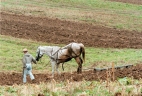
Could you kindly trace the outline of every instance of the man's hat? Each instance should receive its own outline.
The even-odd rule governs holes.
[[[23,50],[23,52],[27,52],[28,51],[25,47]]]

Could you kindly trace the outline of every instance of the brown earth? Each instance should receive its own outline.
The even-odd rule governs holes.
[[[63,20],[47,18],[36,17],[20,15],[3,13],[2,11],[0,20],[1,28],[0,34],[3,35],[9,35],[18,38],[33,39],[31,40],[41,41],[49,43],[60,44],[67,44],[74,41],[77,42],[82,42],[85,46],[96,47],[100,47],[109,48],[107,47],[114,48],[142,48],[142,32],[131,31],[125,30],[120,30],[113,28],[109,28],[102,26],[94,26],[91,24],[67,21]],[[106,71],[101,71],[97,72],[93,70],[88,70],[90,71],[85,71],[84,70],[82,74],[78,74],[75,72],[72,73],[64,72],[60,75],[62,76],[56,75],[55,75],[54,79],[59,82],[68,80],[73,81],[77,81],[86,80],[90,81],[95,80],[106,80],[107,76]],[[142,65],[140,64],[138,65],[133,67],[115,70],[115,81],[117,78],[126,77],[135,77],[133,78],[138,79],[142,78]],[[14,72],[10,73],[6,73],[0,72],[0,85],[5,85],[22,84],[22,73],[18,73]],[[34,73],[36,80],[34,83],[38,84],[41,82],[50,82],[51,80],[52,79],[48,77],[52,74],[36,74]],[[140,0],[125,0],[126,1],[124,2],[131,1],[130,3],[134,3],[133,1],[137,1],[138,4],[142,4]],[[28,82],[31,83],[29,76],[28,78]],[[109,78],[113,78],[110,75]],[[124,0],[120,0],[123,2]]]
[[[142,0],[111,0],[109,1],[114,1],[119,2],[128,3],[135,4],[142,5]]]
[[[55,74],[55,78],[54,76],[55,81],[60,82],[68,80],[73,82],[74,81],[80,81],[84,80],[88,81],[99,80],[97,81],[109,79],[112,80],[112,72],[111,70],[107,71],[106,70],[104,71],[98,71],[91,70],[87,71],[83,71],[83,73],[82,74],[78,74],[75,72],[71,73],[65,72],[62,73],[60,77],[58,74]],[[115,73],[114,80],[117,80],[117,78],[129,77],[133,77],[134,79],[138,79],[142,78],[142,64],[139,64],[139,65],[132,67],[121,69],[119,69],[115,70]],[[15,73],[17,72],[9,73],[5,73],[1,72],[0,75],[0,85],[9,85],[18,84],[22,84],[22,73]],[[38,74],[34,74],[35,78],[36,78],[34,82],[34,83],[39,84],[41,82],[51,82],[52,78],[50,78],[51,74],[47,73],[42,74],[40,73]],[[28,83],[32,83],[29,77],[27,77]],[[108,71],[108,75],[107,74]],[[108,76],[108,78],[106,77]]]
[[[120,30],[109,28],[102,26],[94,26],[91,24],[87,24],[77,22],[65,21],[57,19],[46,18],[36,17],[27,16],[11,14],[1,13],[1,17],[2,17],[0,22],[1,26],[1,32],[0,34],[5,35],[10,35],[17,38],[23,38],[30,39],[38,41],[41,41],[49,43],[61,44],[69,44],[69,43],[74,41],[77,42],[82,42],[85,46],[98,47],[102,47],[120,48],[142,48],[142,32],[131,31],[125,30]]]

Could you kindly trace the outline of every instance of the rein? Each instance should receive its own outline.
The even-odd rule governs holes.
[[[40,59],[43,55],[42,54],[40,58],[40,50],[39,48],[38,57],[37,57],[39,61]]]

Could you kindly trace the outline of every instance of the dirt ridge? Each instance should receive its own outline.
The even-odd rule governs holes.
[[[131,31],[125,30],[118,30],[114,28],[109,28],[102,26],[94,26],[91,24],[84,23],[74,22],[63,20],[47,18],[37,17],[26,16],[22,15],[11,14],[3,13],[2,11],[1,15],[2,19],[0,22],[1,26],[1,35],[9,35],[18,38],[33,39],[31,40],[41,41],[49,43],[60,44],[68,44],[71,42],[80,42],[84,44],[85,46],[94,47],[114,48],[142,48],[142,32]]]
[[[51,82],[52,79],[54,79],[57,82],[67,81],[68,80],[72,82],[76,82],[84,80],[89,81],[97,80],[98,81],[106,80],[107,78],[107,72],[111,73],[112,75],[112,71],[110,70],[106,71],[108,70],[100,71],[89,70],[87,71],[83,71],[82,74],[78,74],[75,72],[69,73],[71,72],[63,72],[62,71],[61,76],[56,73],[54,77],[55,78],[52,78],[51,77],[51,73],[33,73],[35,77],[36,78],[34,83],[37,84],[39,84],[41,82]],[[141,79],[142,77],[142,64],[138,64],[138,65],[132,67],[121,69],[119,69],[115,70],[115,75],[114,79],[117,80],[118,78],[129,77],[131,78],[132,77],[135,79]],[[4,72],[0,72],[0,85],[7,85],[22,84],[22,73],[18,73],[14,72],[10,73],[8,72],[2,73]],[[28,83],[32,83],[29,77],[27,77],[27,81]],[[111,74],[108,78],[111,80],[112,80],[112,76]]]

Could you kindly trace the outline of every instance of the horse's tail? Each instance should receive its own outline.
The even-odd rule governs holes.
[[[83,44],[81,42],[80,46],[81,44],[81,51],[83,60],[85,63],[85,48]]]

